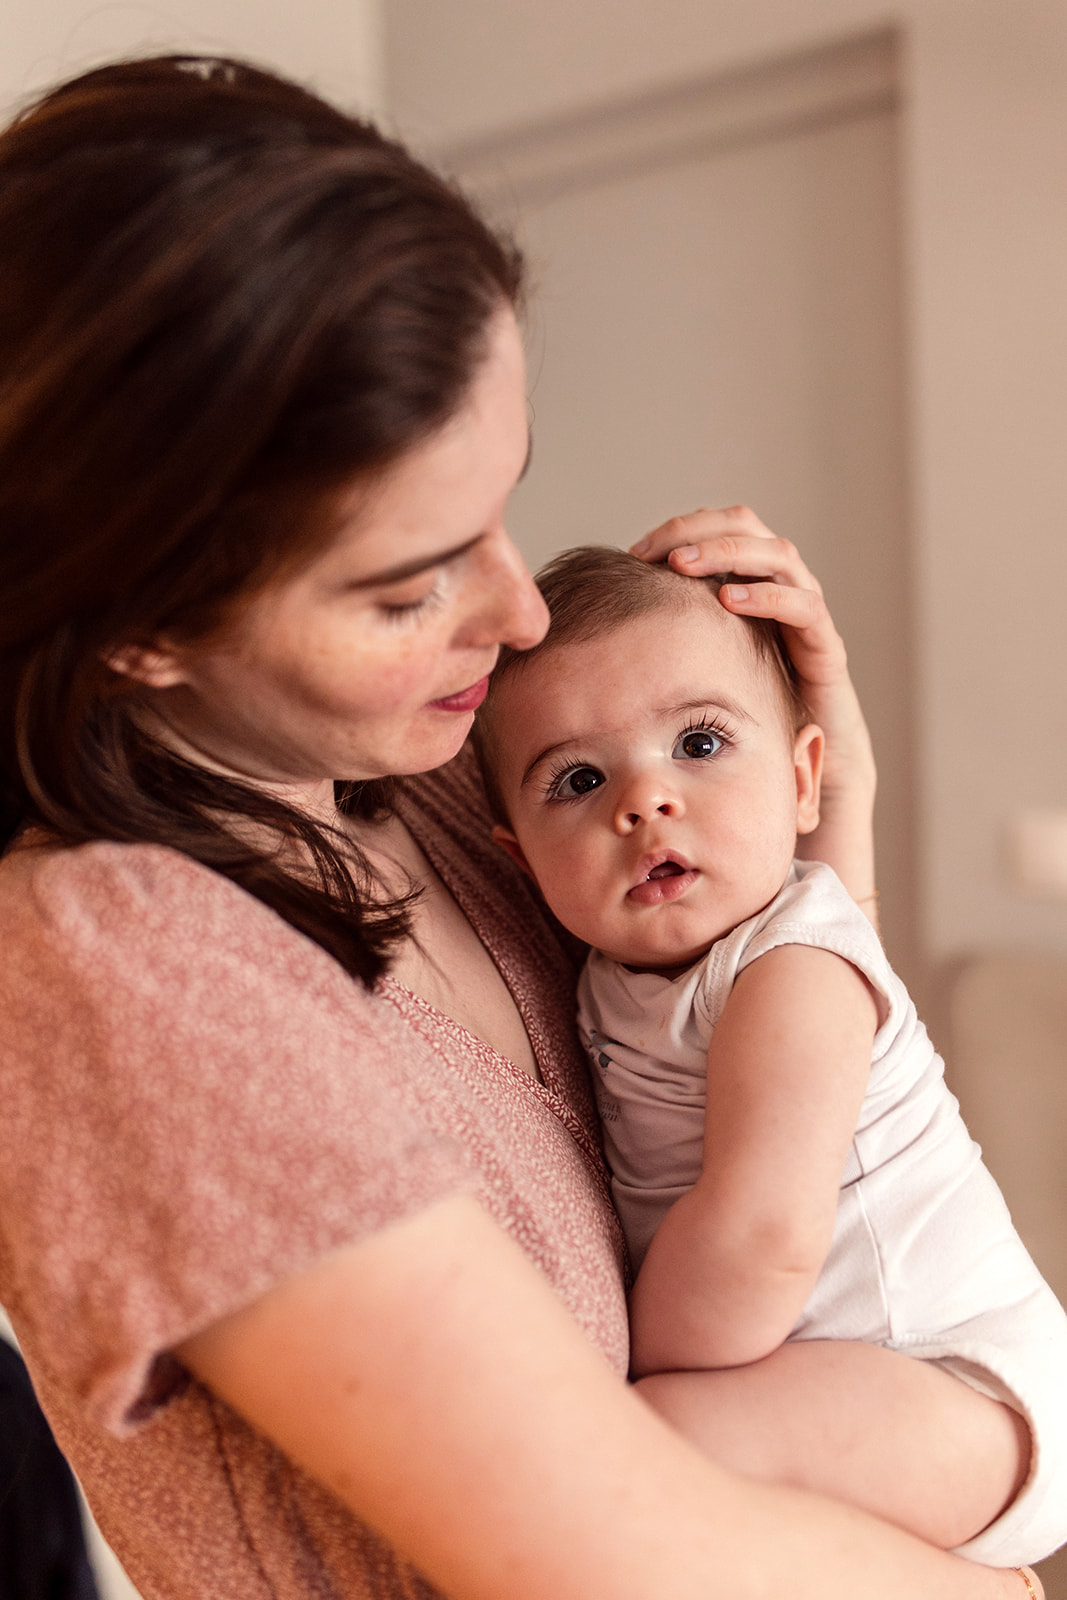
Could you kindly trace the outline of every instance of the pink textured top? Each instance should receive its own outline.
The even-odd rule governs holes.
[[[596,1119],[574,1028],[574,972],[526,883],[488,842],[481,791],[465,759],[404,788],[401,813],[495,959],[526,1022],[544,1085],[388,978],[370,995],[321,950],[232,883],[164,848],[99,843],[68,850],[22,848],[0,862],[0,1299],[9,1311],[46,1410],[109,1540],[146,1600],[358,1600],[428,1600],[435,1592],[401,1557],[181,1369],[167,1351],[328,1252],[457,1191],[473,1192],[546,1275],[584,1329],[621,1373],[628,1359],[620,1232],[608,1195]]]

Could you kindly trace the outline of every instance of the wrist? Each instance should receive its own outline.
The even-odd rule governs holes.
[[[873,810],[877,789],[877,769],[870,745],[843,759],[839,748],[835,748],[835,760],[823,770],[821,792],[821,809],[824,814],[837,810]]]

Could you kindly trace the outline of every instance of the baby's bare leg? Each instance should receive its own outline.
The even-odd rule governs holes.
[[[642,1379],[637,1386],[647,1402],[712,1458],[751,1478],[812,1489],[872,1512],[946,1549],[962,1544],[992,1522],[1013,1499],[1027,1476],[1031,1445],[1029,1429],[1021,1416],[935,1366],[866,1343],[798,1340],[751,1365],[721,1370],[658,1374]]]

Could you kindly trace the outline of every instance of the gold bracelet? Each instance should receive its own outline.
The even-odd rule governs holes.
[[[1014,1569],[1023,1580],[1027,1589],[1029,1600],[1038,1600],[1037,1592],[1031,1580],[1032,1575],[1029,1568],[1018,1567]]]
[[[860,897],[856,900],[856,904],[860,905],[871,902],[877,903],[880,899],[879,891],[876,889],[866,896]]]

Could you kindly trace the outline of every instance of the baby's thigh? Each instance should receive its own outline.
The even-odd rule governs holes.
[[[813,1340],[788,1342],[763,1360],[738,1368],[658,1374],[641,1380],[637,1386],[645,1401],[709,1456],[743,1475],[814,1490],[869,1510],[947,1549],[964,1543],[993,1521],[1014,1498],[1027,1475],[1031,1445],[1027,1423],[1009,1407],[982,1394],[938,1366],[863,1342]]]

